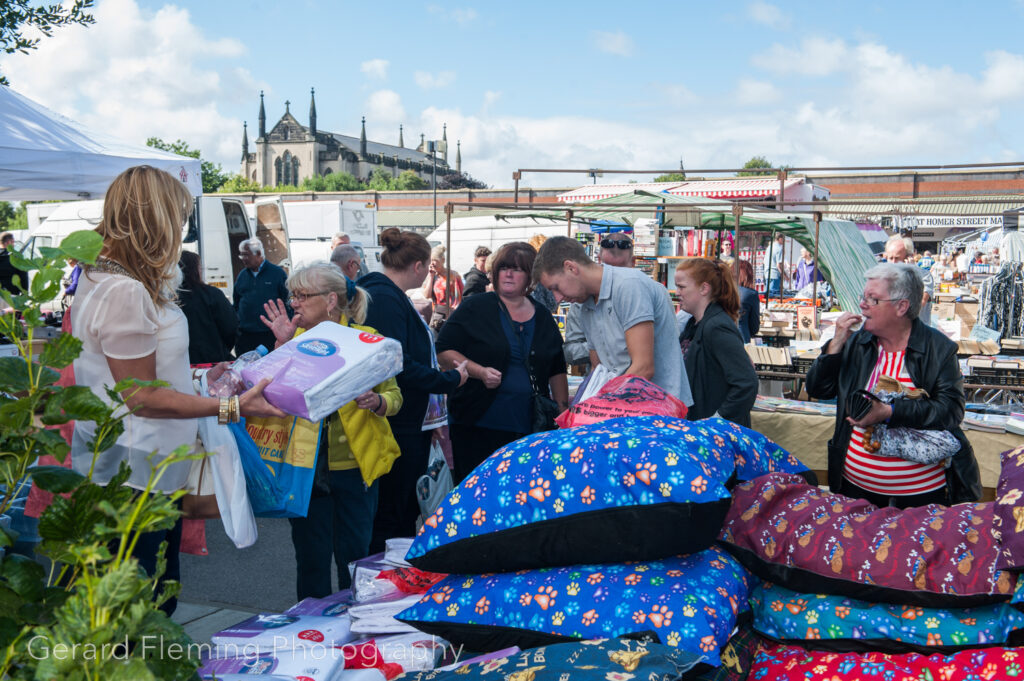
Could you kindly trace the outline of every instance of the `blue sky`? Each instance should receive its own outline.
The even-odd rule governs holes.
[[[516,167],[666,168],[671,166],[734,168],[756,154],[786,165],[926,164],[1024,160],[1024,45],[1019,37],[1024,2],[783,3],[521,2],[513,3],[349,2],[161,2],[157,0],[97,0],[95,26],[62,29],[32,54],[0,57],[0,67],[16,90],[89,125],[111,129],[131,142],[151,136],[185,139],[228,170],[237,171],[243,119],[254,141],[259,90],[265,90],[269,126],[282,115],[286,98],[298,119],[306,124],[310,87],[316,87],[319,128],[357,136],[363,114],[372,139],[395,144],[401,122],[407,145],[418,144],[420,132],[437,139],[446,121],[450,144],[462,139],[463,169],[496,187],[508,187]],[[532,176],[525,182],[534,186],[583,184],[586,177]]]

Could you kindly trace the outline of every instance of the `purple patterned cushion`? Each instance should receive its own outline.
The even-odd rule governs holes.
[[[1024,446],[1013,449],[1003,452],[1001,456],[1001,471],[996,490],[995,523],[999,537],[1000,552],[996,567],[1003,569],[1024,569]]]
[[[734,499],[720,537],[726,548],[759,577],[799,591],[842,595],[869,601],[936,607],[969,607],[1008,600],[1017,580],[1014,574],[996,569],[998,547],[993,524],[995,502],[949,506],[930,505],[913,509],[877,508],[866,501],[825,492],[792,474],[769,474],[734,488]]]

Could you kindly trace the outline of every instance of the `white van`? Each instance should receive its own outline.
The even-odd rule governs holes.
[[[478,246],[485,246],[495,253],[503,244],[519,241],[527,241],[535,235],[542,235],[546,237],[567,236],[567,221],[544,218],[524,217],[503,218],[494,214],[471,217],[453,218],[451,222],[450,259],[452,269],[460,273],[464,273],[474,266],[473,255]],[[427,238],[431,246],[448,245],[447,222],[442,222]]]
[[[378,244],[376,203],[370,202],[361,202],[334,200],[312,201],[287,201],[282,204],[286,221],[291,263],[297,268],[316,262],[329,260],[331,253],[330,243],[338,232],[348,233],[353,244],[361,247],[366,253]],[[245,204],[250,216],[258,220],[261,204],[266,200],[260,199],[253,204]]]
[[[190,217],[183,236],[183,247],[200,255],[203,279],[209,284],[223,290],[228,299],[232,299],[233,285],[244,266],[238,256],[238,247],[241,242],[255,236],[263,242],[266,260],[288,268],[291,262],[286,218],[279,198],[259,199],[253,207],[254,216],[251,220],[242,200],[230,197],[200,196],[195,198],[195,209]],[[102,217],[103,199],[49,204],[56,207],[37,227],[29,229],[24,252],[32,257],[38,257],[39,248],[56,246],[69,234],[75,231],[93,229],[98,225]]]

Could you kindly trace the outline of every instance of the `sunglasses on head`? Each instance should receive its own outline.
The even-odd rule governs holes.
[[[628,239],[618,239],[604,238],[599,242],[602,249],[613,249],[617,248],[623,250],[627,250],[632,249],[633,245],[632,241]]]

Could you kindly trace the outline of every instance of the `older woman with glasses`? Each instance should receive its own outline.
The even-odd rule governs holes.
[[[320,428],[316,478],[306,518],[290,518],[297,568],[297,598],[323,597],[351,585],[347,564],[368,554],[378,496],[378,479],[389,471],[401,452],[386,417],[396,415],[404,400],[394,377],[359,396],[317,424],[297,419],[295,428],[311,427]],[[370,300],[367,292],[342,274],[335,265],[317,263],[293,272],[286,282],[294,315],[290,317],[282,300],[266,303],[263,322],[273,332],[278,347],[321,322],[330,321],[374,334],[376,329],[363,325]],[[333,588],[331,582],[331,557],[337,566],[338,588]]]
[[[567,407],[568,391],[561,336],[554,318],[528,294],[536,252],[528,242],[514,242],[500,247],[493,264],[495,291],[478,295],[464,301],[441,330],[436,345],[441,366],[448,369],[466,361],[470,379],[452,394],[450,405],[450,424],[456,483],[466,478],[475,467],[501,446],[532,432],[532,407],[533,385],[546,396],[551,396],[563,409]]]
[[[868,270],[860,304],[860,314],[846,312],[837,319],[834,335],[810,369],[806,382],[807,393],[815,399],[837,398],[837,414],[834,434],[828,445],[828,474],[830,490],[849,496],[863,498],[879,506],[912,507],[933,503],[947,504],[978,500],[981,490],[978,467],[971,447],[960,428],[965,406],[963,381],[956,355],[958,345],[919,319],[924,286],[919,268],[913,265],[885,263]],[[892,427],[950,431],[962,445],[949,464],[925,464],[879,456],[867,448],[867,429],[882,422]],[[897,380],[905,389],[922,389],[926,392],[918,399],[897,398],[891,405],[872,399],[870,410],[858,420],[847,413],[850,395],[861,389],[873,391],[882,376]]]

